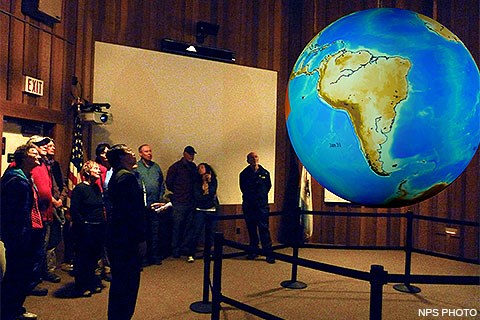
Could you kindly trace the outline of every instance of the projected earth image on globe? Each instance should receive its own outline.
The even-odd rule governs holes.
[[[286,113],[288,134],[299,159],[315,179],[322,185],[339,196],[358,204],[380,207],[397,207],[415,204],[439,193],[455,180],[465,169],[477,151],[480,140],[480,73],[472,56],[459,38],[445,27],[429,17],[408,10],[383,8],[357,12],[341,18],[324,29],[310,41],[298,58],[291,73],[287,89]]]

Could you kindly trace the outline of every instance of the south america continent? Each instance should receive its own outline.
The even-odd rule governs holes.
[[[361,149],[371,169],[377,174],[383,176],[388,176],[390,173],[384,169],[382,158],[382,146],[390,137],[397,113],[396,109],[400,102],[406,99],[408,95],[408,85],[407,76],[412,64],[409,60],[398,56],[375,56],[367,50],[351,51],[343,49],[332,55],[325,57],[318,68],[319,74],[319,80],[317,84],[317,92],[332,108],[344,110],[348,113],[359,141]]]

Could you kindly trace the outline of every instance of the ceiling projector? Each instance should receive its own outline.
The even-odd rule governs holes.
[[[81,121],[84,122],[98,124],[111,124],[113,121],[113,116],[110,112],[100,111],[94,111],[92,112],[81,112],[79,115]]]

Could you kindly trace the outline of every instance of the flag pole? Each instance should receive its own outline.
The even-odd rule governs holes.
[[[76,185],[81,182],[81,177],[80,172],[83,165],[84,158],[83,149],[83,126],[80,119],[78,113],[76,109],[74,117],[74,123],[72,145],[67,177],[67,208],[70,208],[71,193]]]

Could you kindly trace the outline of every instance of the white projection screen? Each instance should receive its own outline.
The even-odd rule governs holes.
[[[144,143],[151,145],[153,152],[153,160],[159,164],[165,176],[170,165],[182,157],[184,146],[193,145],[197,152],[194,163],[208,162],[216,171],[219,183],[218,192],[220,204],[241,204],[241,194],[238,184],[238,174],[246,165],[246,154],[255,150],[259,155],[261,164],[270,171],[273,185],[275,180],[275,152],[277,85],[277,73],[272,71],[201,59],[105,43],[95,42],[93,103],[107,102],[111,104],[110,111],[113,115],[113,125],[92,125],[92,153],[99,142],[106,142],[111,144],[125,143],[135,151],[138,159],[137,147]],[[269,202],[273,204],[274,192],[274,186],[269,195]]]

